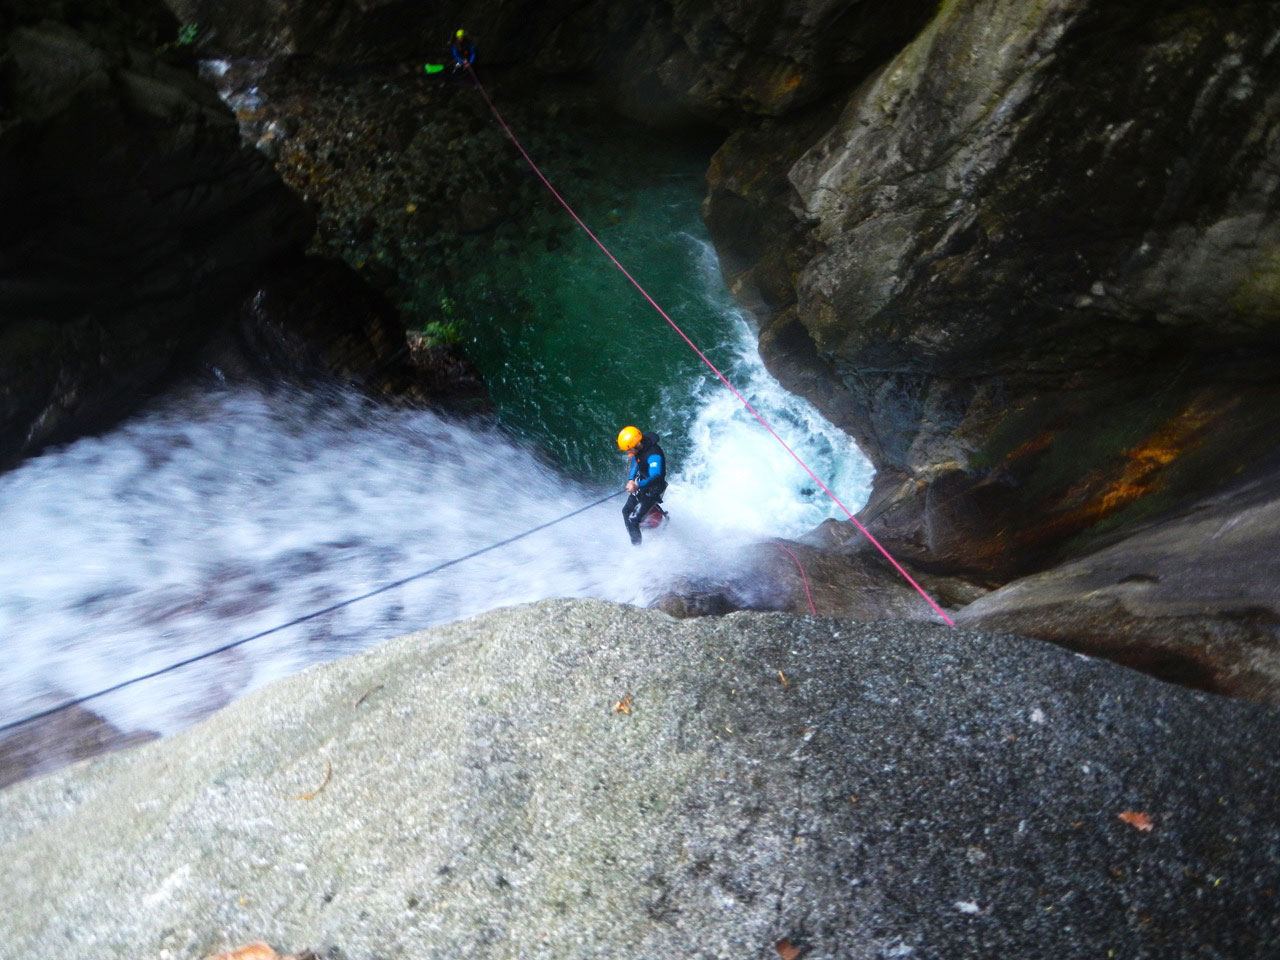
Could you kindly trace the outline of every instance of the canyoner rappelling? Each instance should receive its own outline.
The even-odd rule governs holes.
[[[469,61],[465,66],[482,98],[500,126],[532,171],[570,216],[607,258],[722,383],[845,515],[857,529],[910,585],[948,626],[955,626],[954,621],[856,517],[816,473],[775,430],[771,425],[645,289],[582,219],[541,170],[518,139],[489,96],[472,65]]]
[[[448,46],[449,53],[452,58],[451,73],[470,68],[474,64],[476,56],[476,46],[464,29],[459,28],[450,40]],[[426,63],[423,70],[428,74],[437,74],[445,71],[445,64]]]
[[[642,541],[641,527],[656,528],[666,521],[669,515],[661,508],[662,497],[668,485],[667,476],[668,463],[657,434],[643,432],[633,426],[625,426],[617,436],[618,450],[627,456],[629,466],[626,487],[629,496],[622,509],[624,522],[632,544],[638,547]]]

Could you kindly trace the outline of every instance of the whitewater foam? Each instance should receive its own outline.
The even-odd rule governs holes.
[[[108,433],[47,452],[0,479],[0,640],[0,723],[273,627],[498,542],[575,510],[609,491],[569,480],[494,428],[446,419],[429,412],[385,409],[351,395],[222,385],[186,390]],[[502,606],[556,596],[593,597],[646,605],[680,579],[730,576],[748,542],[763,536],[795,536],[839,512],[792,459],[716,381],[705,378],[673,390],[667,422],[682,425],[691,454],[674,470],[666,502],[674,521],[635,550],[629,546],[620,516],[622,497],[498,550],[94,702],[92,707],[122,728],[171,732],[246,691],[315,663],[353,652],[389,637]],[[733,361],[725,372],[851,508],[864,502],[873,473],[850,439],[773,381],[759,360],[749,323],[723,293],[709,244],[690,237],[709,297],[726,316]]]

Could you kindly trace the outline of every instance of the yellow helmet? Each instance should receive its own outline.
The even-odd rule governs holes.
[[[617,439],[617,444],[620,451],[625,452],[629,452],[641,442],[642,434],[635,426],[626,426],[619,433]]]
[[[465,35],[464,29],[458,29],[456,33],[456,39],[463,39]]]

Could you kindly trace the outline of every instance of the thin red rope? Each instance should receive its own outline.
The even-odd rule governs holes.
[[[776,432],[773,428],[693,342],[589,228],[541,171],[514,134],[488,95],[474,70],[468,65],[468,70],[487,105],[509,138],[533,171],[574,220],[615,266],[757,420],[791,456],[846,515],[849,519],[948,625],[954,627],[954,622],[928,594],[858,520],[817,475]]]
[[[791,550],[779,541],[774,541],[778,546],[792,557],[801,575],[810,609],[814,616],[818,614],[814,603],[805,571],[797,555]]]

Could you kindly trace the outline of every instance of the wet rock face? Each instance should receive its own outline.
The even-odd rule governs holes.
[[[882,472],[870,516],[880,531],[916,562],[1004,578],[1079,549],[1101,524],[1122,525],[1211,486],[1272,446],[1276,431],[1280,180],[1271,161],[1280,145],[1280,8],[1268,3],[1002,3],[947,2],[921,34],[848,101],[837,124],[787,170],[814,252],[794,278],[795,304],[774,281],[796,235],[736,265],[737,281],[769,309],[761,347],[779,374],[857,433]],[[757,209],[766,179],[740,161],[713,177],[712,222],[736,201]]]
[[[256,367],[258,375],[305,385],[314,382],[340,382],[385,402],[425,404],[460,413],[482,412],[489,407],[484,383],[456,346],[426,344],[421,337],[410,337],[392,305],[342,262],[313,257],[276,271],[260,282],[240,307],[235,334],[240,357],[212,356],[208,362]]]
[[[73,707],[0,735],[0,789],[34,776],[104,753],[139,745],[157,738],[158,734],[148,731],[122,731],[97,714],[80,707]]]
[[[87,15],[77,4],[6,7],[0,54],[5,111],[0,146],[0,375],[0,464],[111,421],[135,407],[178,361],[210,335],[211,318],[231,309],[262,264],[301,248],[312,230],[312,219],[264,161],[241,144],[234,118],[188,66],[177,66],[156,54],[166,18],[158,4],[96,4]]]
[[[957,615],[957,622],[970,628],[1016,632],[1117,661],[1171,681],[1219,693],[1280,704],[1280,532],[1280,464],[1272,464],[1257,474],[1083,558],[1013,582],[969,605]]]
[[[616,90],[619,104],[627,113],[652,122],[681,119],[681,115],[735,124],[749,117],[777,117],[794,113],[867,74],[908,39],[929,19],[936,4],[930,0],[834,2],[798,0],[764,4],[731,0],[678,0],[672,3],[653,4],[641,14],[632,3],[603,4],[605,55],[597,63],[604,84]]]
[[[743,554],[733,577],[715,581],[691,579],[674,582],[670,591],[649,606],[679,619],[721,615],[740,610],[771,611],[838,617],[861,621],[897,619],[938,623],[941,619],[907,581],[880,558],[864,538],[840,539],[852,526],[830,521],[802,543],[777,539],[759,542]],[[926,590],[947,608],[974,599],[975,592],[960,581],[926,579]]]
[[[446,57],[447,43],[459,25],[471,31],[479,44],[480,65],[517,66],[543,74],[593,73],[623,112],[652,124],[683,124],[710,119],[729,124],[744,116],[779,116],[812,103],[872,69],[915,33],[933,12],[934,0],[862,0],[838,3],[797,0],[765,5],[737,0],[684,0],[640,3],[605,0],[583,3],[570,0],[517,6],[498,2],[426,4],[395,0],[370,3],[351,0],[271,0],[267,2],[208,0],[167,0],[181,22],[196,25],[201,56],[215,57],[304,55],[332,64]]]

